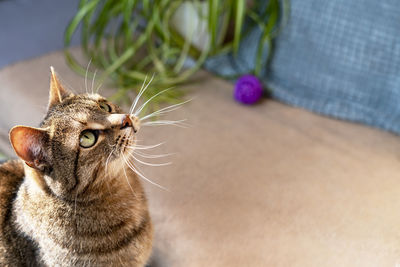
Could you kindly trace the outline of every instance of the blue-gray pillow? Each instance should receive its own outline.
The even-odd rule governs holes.
[[[276,40],[274,53],[270,64],[262,76],[263,81],[272,91],[272,96],[284,102],[320,113],[342,119],[346,119],[382,128],[400,134],[400,1],[396,0],[334,0],[291,0],[291,9],[289,22]],[[228,56],[209,61],[206,66],[217,71],[221,74],[239,73],[251,68],[251,59],[254,54],[258,29],[253,32],[241,47],[240,56],[233,60]],[[225,63],[223,69],[220,63]],[[242,66],[240,71],[237,66]]]

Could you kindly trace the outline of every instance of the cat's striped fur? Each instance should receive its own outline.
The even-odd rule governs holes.
[[[128,154],[135,141],[135,135],[140,126],[137,118],[129,114],[122,113],[121,109],[100,96],[91,94],[73,95],[62,87],[54,72],[52,71],[49,107],[48,112],[39,128],[20,126],[13,128],[10,133],[11,142],[20,160],[8,162],[0,165],[0,266],[144,266],[150,256],[152,240],[152,226],[143,189],[136,175],[123,161],[123,156]],[[90,149],[79,146],[81,132],[88,129],[92,129],[99,133],[97,141]],[[101,109],[101,104],[106,104],[112,110],[108,111]]]

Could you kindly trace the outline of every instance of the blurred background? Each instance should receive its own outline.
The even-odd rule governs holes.
[[[8,141],[8,130],[16,124],[37,126],[46,112],[49,77],[49,66],[54,66],[65,86],[76,93],[94,89],[127,109],[143,84],[149,85],[140,102],[152,99],[140,117],[160,109],[158,120],[168,121],[186,119],[187,128],[169,126],[143,127],[140,138],[148,145],[168,141],[150,153],[161,154],[175,152],[172,165],[160,168],[137,164],[148,177],[170,191],[164,191],[144,181],[156,232],[152,266],[397,266],[400,262],[399,224],[400,187],[398,181],[400,166],[400,2],[392,0],[290,0],[210,0],[206,1],[176,0],[69,0],[1,0],[0,6],[0,153],[2,158],[16,157]],[[178,104],[193,99],[176,110]],[[152,159],[151,164],[163,163]]]
[[[0,68],[4,67],[15,62],[39,56],[49,52],[59,50],[64,48],[64,32],[67,25],[77,11],[79,0],[63,1],[53,1],[5,0],[0,1],[0,2],[0,14],[1,34],[0,51],[2,51],[0,61]],[[75,38],[74,44],[78,44],[78,38]]]

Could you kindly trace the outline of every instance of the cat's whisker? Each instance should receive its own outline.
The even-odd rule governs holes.
[[[144,121],[150,118],[163,115],[170,112],[174,111],[181,108],[180,106],[178,107],[177,107],[164,111],[157,111],[147,115],[140,119],[140,121]]]
[[[101,87],[102,87],[103,83],[102,81],[97,87],[95,90],[95,93],[98,94]]]
[[[182,122],[186,121],[186,119],[184,119],[182,120],[175,121],[167,120],[162,120],[146,122],[141,125],[144,126],[156,126],[167,125],[171,125],[183,128],[187,128],[190,126]]]
[[[108,156],[106,160],[105,167],[105,171],[106,177],[111,177],[109,172],[108,165],[110,159],[113,153],[115,152],[116,148],[113,148],[109,155]],[[104,179],[106,180],[105,182],[107,186],[108,190],[111,196],[111,193],[112,195],[109,183],[109,180],[108,179]]]
[[[152,159],[165,157],[175,155],[175,153],[161,154],[156,155],[152,155],[141,152],[134,150],[132,150],[132,154],[133,153],[139,156],[144,158],[148,158]]]
[[[145,116],[140,119],[142,121],[143,121],[149,118],[159,115],[165,114],[178,109],[182,107],[181,106],[193,100],[193,98],[186,101],[180,103],[165,107],[159,110]]]
[[[137,117],[146,105],[152,100],[156,97],[165,92],[170,90],[174,88],[175,87],[170,87],[168,88],[163,90],[159,92],[151,97],[145,102],[144,103],[144,104],[133,114]]]
[[[141,94],[145,84],[147,80],[147,75],[146,75],[141,87],[141,88],[135,98],[129,110],[129,114],[132,114],[133,110],[134,109],[136,104],[139,100]]]
[[[112,144],[111,145],[108,141],[107,145],[112,148],[117,146],[117,144],[116,143]]]
[[[135,144],[136,143],[141,142],[143,142],[147,140],[138,139],[134,139]]]
[[[147,78],[147,74],[145,77],[144,81],[140,90],[134,101],[132,106],[131,107],[129,111],[129,114],[131,114],[133,113],[138,102],[142,95],[148,87],[154,78],[155,74],[153,73],[152,77],[147,85],[145,86]]]
[[[142,127],[149,127],[164,126],[174,126],[186,129],[190,127],[186,125],[172,124],[166,124],[160,123],[156,123],[154,124],[145,125]]]
[[[86,70],[85,77],[85,89],[87,94],[88,94],[87,79],[88,74],[88,70],[90,66],[92,59],[93,58],[91,58],[88,63]]]
[[[130,152],[130,157],[140,163],[144,165],[146,165],[156,167],[171,165],[172,163],[173,162],[161,163],[153,163],[145,162],[137,158],[131,153]]]
[[[140,98],[147,89],[153,80],[155,76],[154,72],[152,76],[152,77],[141,93],[139,97]],[[137,114],[137,112],[134,113],[135,108],[137,103],[135,103],[135,105],[132,110],[130,114]]]
[[[153,148],[140,148],[128,146],[126,147],[129,148],[139,150],[150,150]]]
[[[114,148],[110,153],[107,158],[106,160],[105,167],[105,171],[108,176],[109,176],[108,169],[108,164],[110,159],[116,148]]]
[[[163,142],[153,145],[139,145],[135,144],[134,146],[126,146],[127,148],[140,149],[150,149],[158,147],[166,143],[167,142]]]
[[[135,193],[131,185],[127,176],[125,168],[123,168],[123,171],[127,182],[133,194],[135,194]],[[126,164],[128,164],[126,159],[124,155],[122,154],[124,153],[121,153],[123,157]]]
[[[94,94],[94,90],[93,92],[94,88],[94,84],[96,75],[98,70],[96,69],[93,76],[92,80],[91,89],[91,93]]]
[[[154,167],[158,167],[167,166],[172,164],[172,162],[160,163],[151,163],[142,161],[131,155],[132,159],[140,163],[141,164]]]
[[[125,157],[124,154],[122,154],[123,158],[124,158],[126,163],[128,167],[140,177],[146,181],[164,190],[169,192],[170,191],[166,188],[152,181],[146,177],[140,172],[129,162],[127,162]]]

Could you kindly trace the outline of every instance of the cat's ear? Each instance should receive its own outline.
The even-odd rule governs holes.
[[[36,169],[43,171],[48,165],[49,167],[45,150],[45,146],[48,144],[49,136],[47,130],[36,128],[24,126],[14,126],[10,131],[10,140],[13,147],[17,155],[29,166]]]
[[[50,108],[54,105],[60,103],[65,98],[73,94],[70,92],[62,86],[53,67],[50,67],[51,73],[50,84],[49,101],[48,108]]]

